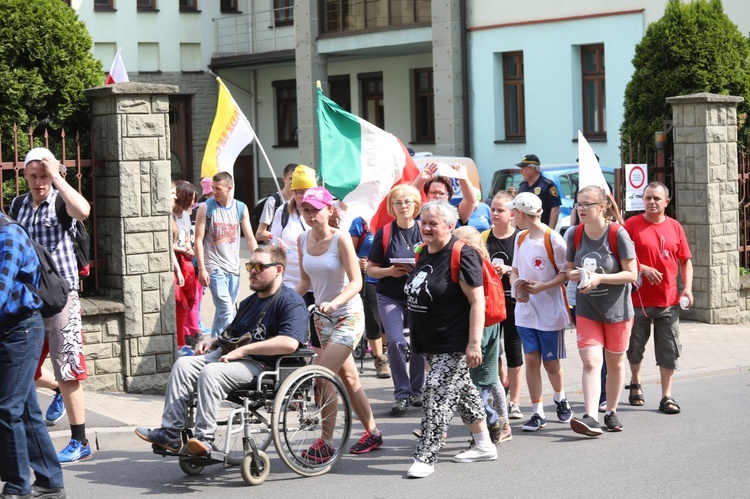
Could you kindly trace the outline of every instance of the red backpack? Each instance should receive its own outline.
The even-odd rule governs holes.
[[[505,302],[505,295],[501,279],[496,270],[489,260],[480,255],[482,262],[483,286],[485,301],[485,318],[484,327],[489,327],[505,320],[507,317]],[[454,283],[459,283],[459,272],[460,266],[461,250],[465,243],[463,240],[457,240],[452,248],[450,266],[451,274],[451,278]],[[415,256],[415,261],[419,260],[419,252]]]

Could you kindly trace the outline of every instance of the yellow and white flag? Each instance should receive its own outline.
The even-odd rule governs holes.
[[[254,140],[254,134],[251,125],[220,78],[216,77],[220,87],[216,112],[212,128],[206,146],[202,162],[201,173],[201,178],[212,177],[217,173],[223,170],[233,175],[233,167],[237,157],[244,148]]]

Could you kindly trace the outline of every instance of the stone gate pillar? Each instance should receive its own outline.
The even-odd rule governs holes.
[[[176,328],[169,217],[171,212],[170,173],[169,94],[178,92],[177,86],[130,82],[86,90],[91,105],[94,148],[97,158],[105,161],[104,169],[96,172],[97,245],[99,258],[106,258],[107,266],[100,274],[100,291],[106,296],[123,301],[125,308],[121,355],[125,391],[133,393],[163,393],[173,361]]]
[[[676,217],[684,228],[693,254],[692,260],[694,271],[693,288],[695,306],[685,313],[684,317],[710,323],[736,323],[740,321],[739,284],[737,161],[737,119],[736,106],[744,98],[717,94],[700,93],[665,99],[673,107],[674,141],[674,188],[677,194]]]

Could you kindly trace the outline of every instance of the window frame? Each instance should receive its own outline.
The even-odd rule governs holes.
[[[523,51],[503,52],[502,55],[503,95],[504,110],[503,108],[504,122],[505,141],[512,142],[526,142],[525,117],[525,81],[524,70]],[[511,89],[515,89],[515,103],[516,114],[515,118],[518,124],[518,132],[511,132],[511,125],[512,121],[511,112]],[[519,58],[516,62],[517,72],[514,74],[509,74],[508,69],[509,66],[508,61],[515,57]]]
[[[94,0],[93,5],[93,11],[115,11],[114,0]],[[70,2],[67,4],[70,5]]]
[[[285,26],[290,26],[294,24],[294,0],[273,0],[273,9],[274,27]],[[287,14],[289,15],[282,15]]]
[[[144,6],[139,5],[142,0],[136,0],[136,10],[139,12],[153,12],[158,11],[157,4],[157,0],[145,0],[148,1],[150,5]]]
[[[198,0],[178,0],[179,12],[199,12],[198,5]],[[191,5],[182,5],[183,1]]]
[[[582,107],[582,133],[587,139],[598,140],[606,140],[607,131],[606,128],[606,83],[605,48],[603,43],[597,44],[584,45],[580,47],[581,67]],[[588,119],[589,111],[589,103],[587,97],[587,82],[595,82],[595,97],[597,102],[596,117],[596,128],[593,128]],[[586,54],[592,52],[595,54],[595,68],[592,72],[586,69]]]
[[[435,134],[434,107],[434,79],[432,66],[425,68],[418,68],[412,69],[413,80],[414,104],[414,114],[413,118],[414,134],[414,139],[412,143],[434,144],[436,139]],[[428,74],[429,85],[427,90],[420,88],[420,75]],[[429,116],[426,122],[427,128],[427,133],[421,133],[420,118],[425,113]],[[427,110],[423,109],[423,99],[426,99],[426,104]]]
[[[360,116],[367,121],[382,129],[385,129],[384,104],[383,73],[381,72],[368,73],[358,74],[357,77],[360,82]],[[375,119],[371,119],[368,112],[368,103],[372,101],[381,103],[381,105],[375,105],[376,113]],[[376,83],[377,87],[379,83],[380,92],[371,92],[367,89],[368,83]]]
[[[296,84],[296,80],[292,79],[290,80],[281,80],[273,81],[275,110],[276,114],[276,143],[275,147],[298,147],[298,125]],[[288,135],[291,139],[285,139]]]
[[[223,13],[236,14],[241,13],[239,10],[238,0],[220,0],[220,12]],[[225,1],[231,2],[231,6],[224,6]]]

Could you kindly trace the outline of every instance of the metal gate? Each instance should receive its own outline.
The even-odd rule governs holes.
[[[0,171],[2,182],[2,196],[0,196],[0,209],[8,215],[11,201],[14,197],[29,191],[23,174],[25,153],[31,148],[43,146],[50,150],[67,169],[65,179],[91,204],[91,215],[84,223],[91,239],[92,247],[91,275],[81,279],[81,292],[85,295],[95,294],[99,287],[99,271],[107,262],[98,260],[96,221],[97,217],[96,202],[96,168],[105,166],[103,161],[94,159],[92,133],[67,132],[63,129],[59,130],[44,129],[40,135],[35,135],[35,131],[29,127],[28,133],[21,131],[15,123],[9,134],[0,129]],[[2,141],[9,136],[10,141]]]

